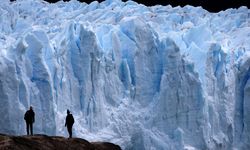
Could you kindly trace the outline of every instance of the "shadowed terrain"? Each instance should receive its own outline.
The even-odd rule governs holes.
[[[12,136],[1,134],[0,135],[0,149],[3,150],[71,150],[69,149],[78,150],[121,150],[121,148],[117,145],[111,143],[105,142],[94,142],[92,143],[80,138],[74,138],[68,139],[63,137],[55,136],[38,135],[30,136]]]

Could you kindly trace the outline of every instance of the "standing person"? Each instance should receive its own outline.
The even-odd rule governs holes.
[[[72,127],[74,123],[74,117],[73,116],[67,108],[67,115],[66,117],[65,128],[67,125],[67,129],[69,134],[69,138],[72,138]]]
[[[32,106],[30,106],[30,109],[26,111],[25,115],[24,116],[24,120],[26,121],[26,125],[27,135],[29,135],[29,129],[32,136],[33,134],[33,124],[35,121],[35,114],[33,110]]]

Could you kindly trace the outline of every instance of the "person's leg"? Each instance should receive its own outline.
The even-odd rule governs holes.
[[[68,125],[67,124],[67,130],[70,138],[70,129]]]
[[[72,126],[70,126],[70,138],[72,138]]]
[[[27,135],[29,135],[29,125],[26,121],[26,127]]]
[[[69,135],[69,138],[72,138],[72,126],[67,126],[68,131]]]
[[[31,135],[33,135],[33,123],[30,123],[30,125]]]

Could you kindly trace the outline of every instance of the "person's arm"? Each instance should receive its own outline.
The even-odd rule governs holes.
[[[33,124],[35,121],[35,114],[34,112],[33,119]]]
[[[65,122],[65,128],[67,125],[67,116]]]

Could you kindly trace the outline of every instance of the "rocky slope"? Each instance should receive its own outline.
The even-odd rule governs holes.
[[[91,143],[83,139],[77,138],[68,139],[63,137],[55,136],[38,135],[32,136],[10,136],[2,134],[0,134],[0,150],[71,150],[69,149],[76,150],[121,150],[121,148],[117,145],[111,143],[105,142],[95,142]]]

